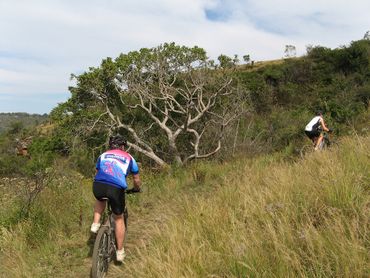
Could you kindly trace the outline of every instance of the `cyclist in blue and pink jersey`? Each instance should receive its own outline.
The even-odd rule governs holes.
[[[126,141],[122,136],[118,135],[110,138],[109,145],[110,150],[107,151],[100,155],[96,164],[96,173],[93,184],[93,193],[96,199],[94,210],[94,217],[90,232],[97,233],[100,227],[100,219],[106,205],[106,199],[109,198],[116,226],[115,232],[117,245],[117,252],[116,257],[118,261],[122,262],[125,256],[123,245],[125,232],[125,228],[123,214],[125,206],[125,191],[127,187],[126,177],[132,173],[134,186],[132,190],[138,192],[140,192],[141,181],[139,175],[139,168],[134,158],[128,153],[123,150],[126,145]]]

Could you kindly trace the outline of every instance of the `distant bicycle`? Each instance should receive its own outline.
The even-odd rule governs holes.
[[[94,245],[92,259],[91,278],[98,278],[105,277],[108,270],[109,263],[114,259],[116,252],[117,247],[116,243],[115,232],[115,222],[113,217],[109,199],[105,199],[107,200],[107,213],[103,214],[102,224],[97,234]],[[127,237],[128,215],[127,206],[124,209],[125,238],[125,241]],[[139,193],[139,192],[128,189],[125,194]]]
[[[323,134],[323,139],[318,147],[319,152],[320,151],[332,146],[337,146],[338,144],[334,141],[329,138],[329,133],[327,132],[322,132]],[[307,154],[315,151],[314,146],[313,144],[305,144],[300,150],[300,154],[301,158],[304,158]],[[332,131],[333,130],[329,131],[332,132]]]

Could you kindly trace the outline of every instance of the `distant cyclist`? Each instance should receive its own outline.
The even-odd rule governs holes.
[[[321,134],[322,129],[323,130],[328,132],[331,130],[327,128],[327,127],[323,118],[323,115],[321,111],[318,111],[313,119],[306,125],[305,130],[306,135],[311,139],[314,144],[315,151],[316,150],[317,150],[321,143],[323,139],[323,134]]]
[[[125,231],[124,219],[123,215],[125,204],[125,195],[124,193],[127,188],[126,177],[132,173],[134,186],[132,190],[138,192],[140,192],[141,181],[139,175],[139,168],[134,158],[128,153],[123,150],[126,145],[126,141],[121,135],[117,135],[110,138],[109,143],[109,150],[100,155],[96,164],[96,173],[93,184],[93,193],[96,199],[94,210],[94,216],[93,223],[91,226],[91,232],[97,233],[100,227],[100,219],[106,205],[104,198],[109,198],[116,226],[115,231],[117,246],[116,258],[118,262],[122,262],[125,256],[125,252],[123,246]]]

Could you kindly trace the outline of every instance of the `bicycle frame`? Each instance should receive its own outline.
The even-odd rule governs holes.
[[[104,277],[108,270],[108,266],[111,261],[116,250],[115,234],[114,229],[114,221],[110,205],[108,199],[107,202],[108,210],[102,216],[102,223],[103,223],[98,232],[96,238],[93,251],[92,261],[91,278],[97,278]]]
[[[327,132],[321,131],[323,135],[323,139],[318,147],[318,150],[323,150],[332,145],[336,145],[336,143],[331,141],[329,138],[329,134]],[[303,158],[307,155],[306,154],[314,151],[314,146],[311,144],[306,144],[299,151],[301,158]]]
[[[97,234],[94,246],[92,262],[91,276],[94,278],[100,277],[104,277],[104,276],[108,270],[108,264],[112,261],[117,249],[115,233],[115,219],[114,219],[110,204],[107,198],[107,210],[102,216],[102,224]],[[123,215],[124,215],[125,235],[125,240],[127,237],[127,225],[128,213],[127,208],[125,205]]]
[[[103,217],[103,225],[101,226],[105,227],[104,226],[108,228],[108,255],[107,253],[108,258],[107,258],[109,263],[112,259],[112,256],[116,250],[115,229],[115,220],[114,220],[109,200],[107,200],[107,216],[105,217]]]
[[[327,132],[323,132],[323,138],[319,146],[318,147],[319,150],[323,150],[324,149],[328,146],[330,145],[330,143],[329,136]]]

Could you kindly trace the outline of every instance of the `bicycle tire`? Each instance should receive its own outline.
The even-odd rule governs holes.
[[[124,215],[124,219],[125,231],[125,237],[124,235],[125,242],[127,241],[128,225],[128,211],[126,207],[123,214]]]
[[[102,226],[99,230],[95,241],[92,258],[92,262],[91,277],[94,278],[101,278],[105,276],[108,270],[108,268],[110,253],[108,249],[109,247],[110,236],[109,231],[109,227],[105,226]]]
[[[309,153],[313,152],[314,148],[312,145],[305,145],[301,148],[300,153],[301,158],[303,158]]]

